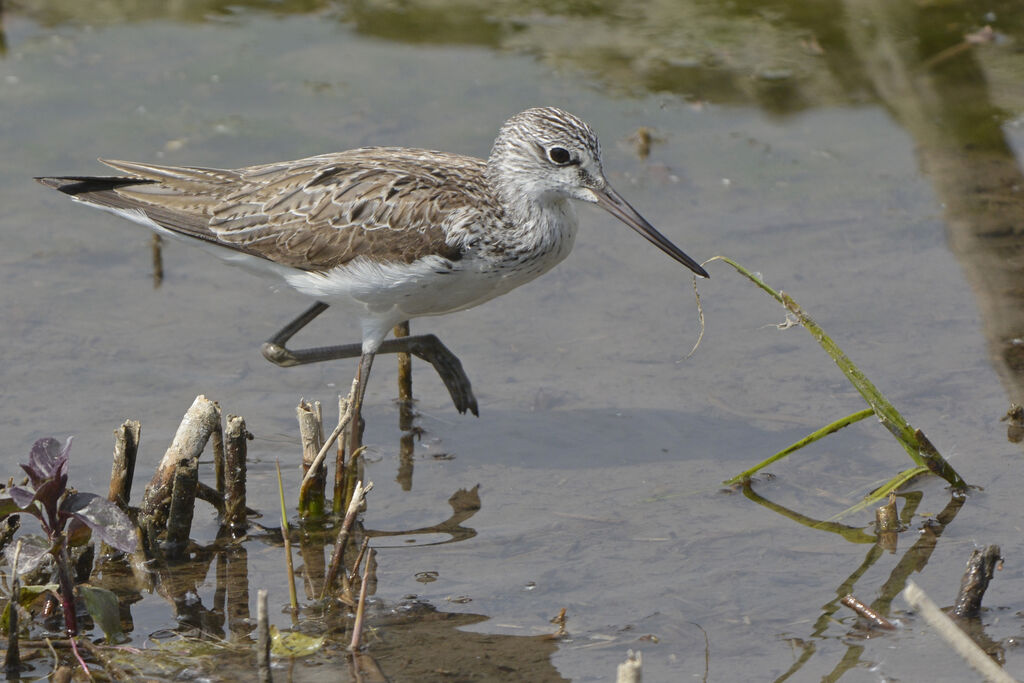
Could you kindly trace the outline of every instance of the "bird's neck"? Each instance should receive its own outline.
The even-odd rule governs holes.
[[[563,195],[541,189],[535,181],[514,173],[494,172],[493,165],[488,171],[490,186],[503,210],[506,226],[502,236],[508,243],[529,251],[567,250],[572,247],[578,223],[575,210],[570,200]]]

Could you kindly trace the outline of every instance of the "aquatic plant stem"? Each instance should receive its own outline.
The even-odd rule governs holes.
[[[878,417],[880,421],[901,445],[916,465],[926,468],[944,479],[955,488],[962,489],[968,485],[953,468],[946,462],[920,430],[915,430],[845,354],[814,320],[786,293],[772,289],[762,279],[734,261],[724,256],[716,256],[709,260],[723,260],[771,296],[793,314],[830,356]]]
[[[277,471],[282,527],[282,534],[285,552],[286,565],[289,593],[290,604],[293,614],[298,612],[297,594],[295,584],[295,577],[292,557],[289,525],[287,519],[287,513],[283,487],[283,482],[279,460],[275,461]]]
[[[11,565],[11,585],[7,629],[8,627],[8,637],[7,650],[5,654],[5,672],[8,680],[15,679],[22,667],[19,645],[18,605],[21,591],[20,575],[18,569],[23,542],[20,538],[16,544]]]
[[[867,408],[835,421],[815,431],[780,451],[753,467],[724,482],[727,485],[738,483],[748,478],[765,467],[781,459],[787,455],[845,427],[873,415],[875,411],[871,408]]]

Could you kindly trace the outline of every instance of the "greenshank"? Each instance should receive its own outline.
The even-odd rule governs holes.
[[[459,361],[433,334],[384,340],[394,325],[417,317],[447,314],[481,304],[542,275],[569,255],[579,225],[571,199],[597,204],[699,276],[709,277],[704,269],[648,223],[605,179],[597,135],[586,122],[560,108],[531,108],[508,119],[501,128],[487,160],[436,151],[391,147],[364,148],[230,170],[107,160],[100,160],[124,175],[45,177],[36,179],[84,204],[111,212],[165,234],[206,245],[225,260],[274,274],[318,302],[263,344],[263,356],[282,366],[360,356],[352,402],[352,421],[356,426],[372,362],[376,353],[409,352],[432,363],[446,385],[459,412],[478,414],[477,402]],[[361,323],[362,343],[294,350],[286,342],[329,306],[335,304]]]

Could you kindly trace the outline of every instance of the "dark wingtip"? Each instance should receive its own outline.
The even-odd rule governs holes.
[[[60,189],[63,182],[60,178],[52,177],[34,177],[33,179],[43,185],[56,189]]]
[[[93,192],[100,192],[107,191],[128,185],[148,184],[155,181],[137,178],[118,176],[64,176],[52,177],[40,176],[33,179],[43,185],[72,196]]]

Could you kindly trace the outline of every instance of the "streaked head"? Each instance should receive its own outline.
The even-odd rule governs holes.
[[[505,202],[532,201],[542,206],[554,200],[569,198],[596,204],[638,232],[674,259],[704,277],[709,277],[705,270],[653,227],[609,185],[603,174],[600,144],[592,128],[577,117],[557,107],[531,108],[508,119],[502,127],[492,149],[488,164],[488,174]]]

